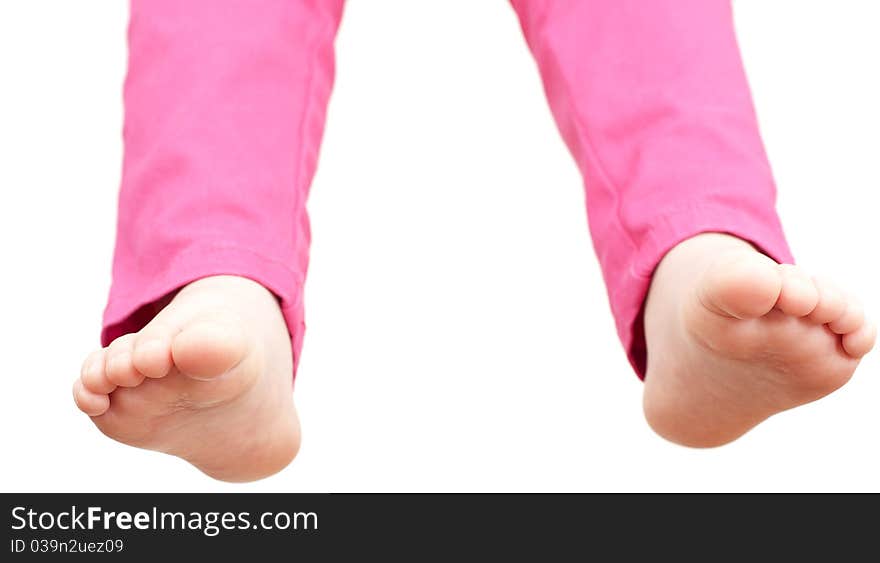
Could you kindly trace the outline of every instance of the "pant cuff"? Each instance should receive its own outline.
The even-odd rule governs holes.
[[[715,204],[692,204],[686,208],[657,216],[654,223],[642,238],[636,257],[629,269],[615,285],[615,289],[610,297],[619,336],[625,348],[630,363],[640,378],[644,380],[647,370],[647,348],[643,325],[644,305],[654,271],[667,252],[681,242],[702,233],[715,232],[729,234],[749,242],[762,252],[779,263],[795,263],[779,220],[774,212],[752,213],[739,208]]]
[[[202,278],[218,275],[235,275],[253,280],[272,292],[279,300],[281,310],[290,335],[293,353],[294,376],[298,366],[305,329],[302,290],[304,275],[296,272],[281,261],[264,256],[248,249],[226,246],[197,246],[176,253],[174,257],[165,260],[161,268],[144,269],[135,273],[115,271],[109,299],[103,315],[101,342],[106,347],[117,337],[140,330],[158,313],[162,300],[187,284]]]

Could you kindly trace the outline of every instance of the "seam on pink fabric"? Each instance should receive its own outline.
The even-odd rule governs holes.
[[[201,263],[193,267],[180,269],[174,268],[164,272],[138,291],[125,294],[111,294],[102,316],[101,342],[108,344],[114,336],[114,331],[133,322],[139,324],[136,315],[142,307],[159,299],[196,280],[216,275],[234,275],[249,279],[259,284],[276,296],[290,336],[294,355],[294,376],[299,358],[305,326],[303,308],[303,285],[282,262],[268,258],[250,249],[216,245],[206,254],[203,247],[193,247],[177,254],[170,264],[178,263],[190,254],[198,252],[202,259],[214,252],[216,257],[208,263]]]
[[[316,93],[314,89],[315,68],[318,63],[317,58],[321,34],[316,33],[311,36],[308,46],[307,58],[308,62],[306,84],[304,91],[306,96],[300,116],[300,120],[297,127],[300,145],[296,159],[297,173],[297,184],[294,188],[294,202],[293,217],[298,217],[300,210],[304,208],[305,202],[305,192],[308,188],[304,183],[308,179],[305,171],[307,148],[310,141],[306,137],[308,121],[314,106],[314,100]],[[295,239],[297,233],[295,225],[293,233]],[[297,224],[298,219],[294,219],[294,225]]]
[[[596,172],[600,176],[599,180],[605,182],[612,197],[614,210],[613,216],[633,250],[637,251],[639,247],[633,235],[626,227],[621,214],[621,206],[622,200],[619,187],[612,179],[605,165],[599,156],[589,131],[589,126],[585,124],[587,120],[583,118],[574,100],[570,83],[560,64],[553,50],[548,48],[549,53],[554,57],[554,63],[559,72],[561,86],[568,101],[573,114],[573,121],[578,135],[584,142],[583,148],[587,154],[587,158],[595,164]],[[590,200],[587,196],[587,206]]]
[[[696,201],[675,207],[656,216],[644,236],[646,244],[641,246],[631,273],[637,277],[650,280],[654,271],[640,263],[646,252],[657,252],[660,247],[667,243],[666,238],[681,236],[689,238],[698,234],[709,232],[729,233],[757,245],[774,260],[784,260],[790,257],[790,252],[787,247],[781,225],[767,225],[766,221],[755,218],[754,214],[732,206],[716,202]],[[689,217],[693,219],[675,224],[675,220],[682,217]],[[769,246],[774,241],[778,243]]]
[[[175,264],[187,256],[194,254],[198,254],[203,257],[205,253],[231,251],[244,253],[252,256],[262,261],[273,264],[286,271],[296,281],[296,286],[301,287],[303,284],[302,275],[292,268],[285,262],[281,260],[269,257],[261,253],[250,248],[226,244],[210,244],[208,245],[198,244],[181,251],[171,260],[170,264]],[[131,291],[116,293],[114,295],[114,301],[143,293],[143,288],[138,288]]]
[[[780,225],[766,226],[752,215],[722,204],[712,203],[694,203],[657,216],[651,227],[646,231],[645,238],[646,243],[640,247],[636,260],[642,262],[649,254],[652,267],[632,268],[629,273],[637,280],[650,281],[653,276],[653,270],[662,258],[666,251],[665,246],[671,247],[682,241],[702,233],[714,232],[727,233],[755,244],[758,248],[779,263],[792,258]],[[612,296],[627,292],[626,284],[622,284]],[[706,211],[712,211],[707,217]]]
[[[614,203],[614,217],[631,248],[637,251],[639,247],[634,237],[626,227],[621,216],[621,200],[618,186],[611,178],[603,161],[599,156],[589,131],[589,127],[584,125],[587,120],[583,118],[574,101],[570,83],[556,54],[549,41],[543,41],[548,47],[544,50],[552,60],[553,65],[557,70],[563,95],[572,111],[573,121],[578,137],[584,141],[583,147],[586,153],[587,159],[594,164],[600,181],[605,183]],[[523,16],[521,1],[515,0],[510,0],[511,5],[520,17],[521,29],[536,61],[540,73],[543,66],[539,60],[539,50],[533,40],[533,34],[531,30],[539,26],[534,20],[528,24]],[[531,12],[532,18],[542,20],[546,19],[546,3],[541,2],[540,7],[540,17]],[[585,186],[587,184],[586,171],[582,171]],[[542,75],[542,79],[547,83],[547,77]],[[590,205],[588,195],[585,202]],[[577,155],[571,155],[578,161]]]

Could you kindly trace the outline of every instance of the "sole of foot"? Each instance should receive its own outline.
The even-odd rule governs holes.
[[[142,331],[119,337],[108,346],[87,356],[73,390],[76,406],[90,417],[100,431],[119,442],[180,457],[213,478],[226,481],[251,481],[274,474],[289,464],[299,450],[300,428],[292,397],[293,361],[289,336],[276,297],[256,282],[235,276],[213,276],[196,281],[182,288]]]
[[[851,378],[861,358],[871,350],[876,340],[876,326],[866,320],[861,304],[828,281],[810,276],[796,266],[778,264],[744,241],[722,234],[703,234],[679,244],[664,257],[654,275],[646,304],[644,322],[648,351],[648,363],[644,393],[644,410],[647,421],[658,434],[678,444],[694,447],[713,447],[728,443],[774,414],[818,399],[840,388]]]

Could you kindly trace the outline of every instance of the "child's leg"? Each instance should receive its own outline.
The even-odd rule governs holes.
[[[308,261],[309,225],[304,203],[314,170],[333,73],[333,41],[342,9],[342,0],[132,0],[129,36],[130,58],[125,90],[125,157],[112,288],[104,319],[103,344],[108,347],[91,354],[75,387],[75,400],[103,432],[120,441],[181,456],[215,477],[231,480],[255,479],[281,469],[295,454],[299,444],[299,426],[289,391],[303,336],[302,288]]]
[[[646,377],[645,404],[647,418],[657,432],[675,441],[701,447],[730,441],[774,413],[818,398],[844,384],[875,337],[857,305],[823,282],[819,284],[792,266],[777,265],[792,262],[775,210],[775,189],[760,137],[735,38],[730,0],[511,0],[542,75],[553,114],[584,176],[591,232],[604,274],[619,335],[638,374]]]

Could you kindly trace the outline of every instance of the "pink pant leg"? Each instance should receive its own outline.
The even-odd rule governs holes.
[[[540,70],[553,115],[584,177],[590,231],[602,268],[619,335],[638,374],[643,377],[647,366],[641,312],[653,271],[666,252],[681,241],[702,232],[726,232],[749,241],[779,262],[792,261],[775,209],[775,186],[764,150],[735,36],[730,0],[511,0]]]
[[[103,345],[123,334],[140,329],[153,315],[158,301],[189,282],[210,275],[231,274],[252,278],[278,296],[292,339],[295,365],[299,358],[304,330],[302,292],[308,262],[309,224],[304,205],[314,171],[334,69],[333,42],[342,10],[342,0],[132,0],[129,34],[129,66],[125,89],[125,152],[112,285],[104,316]]]

